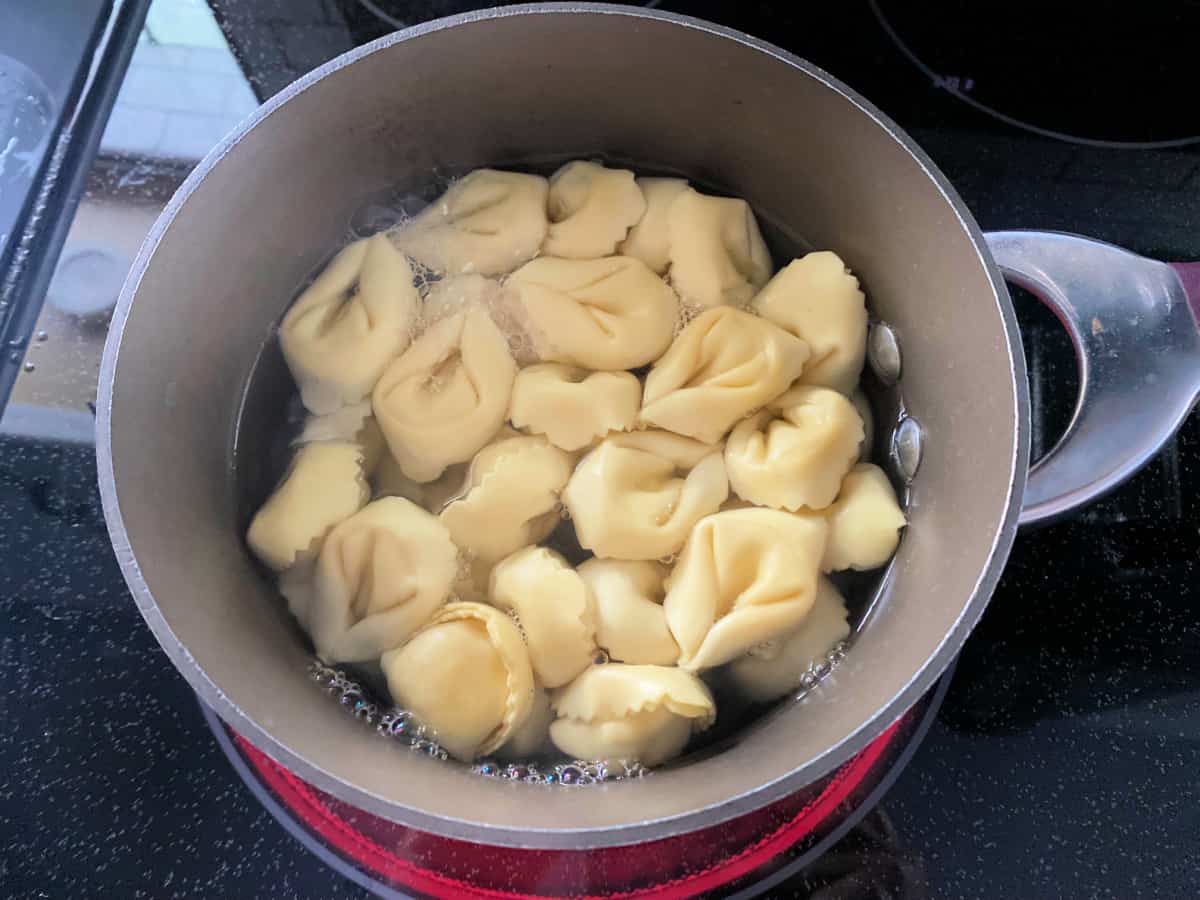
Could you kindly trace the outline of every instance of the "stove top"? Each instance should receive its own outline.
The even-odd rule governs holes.
[[[177,0],[153,0],[75,212],[0,428],[0,722],[0,854],[0,896],[46,896],[350,898],[367,896],[281,830],[229,767],[189,689],[155,644],[126,592],[104,533],[91,454],[92,402],[107,318],[127,267],[159,209],[197,160],[254,105],[312,67],[396,27],[475,6],[450,0]],[[986,616],[964,649],[936,722],[882,803],[830,852],[771,892],[794,897],[1180,897],[1200,894],[1200,504],[1200,422],[1192,421],[1153,463],[1118,492],[1069,521],[1022,534]],[[866,0],[820,5],[667,1],[656,5],[717,21],[775,42],[838,75],[906,127],[947,174],[985,229],[1032,227],[1080,232],[1162,259],[1200,259],[1200,79],[1190,44],[1200,22],[1200,4],[1154,0],[1105,12],[1109,4]],[[1054,317],[1029,296],[1015,291],[1035,401],[1034,455],[1051,446],[1070,417],[1078,378],[1070,344]],[[45,58],[21,61],[54,96]]]

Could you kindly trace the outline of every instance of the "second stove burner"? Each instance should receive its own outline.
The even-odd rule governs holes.
[[[1005,2],[966,3],[956,0],[914,4],[885,0],[869,0],[872,10],[896,47],[940,87],[967,104],[1009,124],[1050,137],[1085,143],[1142,147],[1181,145],[1200,141],[1200,127],[1191,111],[1200,88],[1200,76],[1194,64],[1194,37],[1200,30],[1200,6],[1191,3],[1145,2],[1107,11],[1108,4]]]

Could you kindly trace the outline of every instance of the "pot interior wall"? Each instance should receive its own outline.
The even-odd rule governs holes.
[[[1002,528],[1018,463],[1018,399],[1001,302],[968,229],[917,159],[855,103],[799,66],[704,28],[636,14],[541,10],[474,20],[383,43],[354,62],[304,86],[231,146],[169,217],[145,266],[123,331],[111,404],[111,450],[119,509],[129,538],[117,548],[143,607],[166,647],[206,700],[270,754],[352,802],[428,830],[517,844],[615,843],[697,825],[705,809],[739,796],[715,817],[735,814],[825,773],[887,724],[876,711],[899,714],[946,664],[980,609],[968,605]],[[477,166],[598,153],[680,172],[744,198],[799,242],[836,249],[861,278],[874,314],[894,325],[904,348],[904,399],[927,432],[927,450],[912,492],[911,524],[895,564],[889,591],[844,663],[813,695],[745,734],[736,748],[639,781],[580,791],[544,789],[481,779],[458,767],[408,755],[361,727],[307,681],[307,648],[243,548],[230,461],[236,415],[248,372],[295,289],[344,237],[350,217],[364,199],[392,186]]]

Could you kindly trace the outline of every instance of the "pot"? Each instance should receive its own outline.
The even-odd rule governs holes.
[[[625,845],[696,830],[746,813],[814,783],[868,745],[927,690],[957,654],[996,584],[1020,521],[1041,521],[1064,513],[1114,486],[1149,458],[1187,412],[1200,386],[1197,333],[1178,270],[1074,236],[1021,232],[983,236],[947,181],[918,147],[878,110],[832,77],[770,44],[701,21],[642,9],[586,4],[546,4],[468,14],[419,26],[349,52],[288,87],[221,143],[190,176],[158,220],[132,269],[116,310],[101,373],[97,448],[102,495],[112,541],[134,598],[167,653],[206,703],[261,750],[321,789],[374,814],[438,835],[489,844],[564,849]],[[245,502],[232,462],[234,444],[251,464],[281,414],[244,391],[294,290],[345,236],[350,217],[369,198],[432,173],[599,154],[643,168],[676,172],[748,200],[771,231],[797,244],[835,248],[863,281],[873,316],[889,325],[902,351],[900,382],[908,425],[900,455],[908,467],[910,527],[844,662],[813,692],[746,731],[735,746],[635,780],[577,790],[482,779],[464,767],[400,752],[345,714],[305,678],[311,650],[243,546]],[[1001,271],[1036,290],[1059,313],[1080,350],[1082,395],[1071,429],[1046,459],[1029,472],[1029,402],[1019,335]]]

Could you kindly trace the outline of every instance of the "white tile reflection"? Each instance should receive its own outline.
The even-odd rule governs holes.
[[[197,0],[156,0],[151,7],[143,34],[138,44],[101,143],[100,154],[134,156],[190,162],[199,160],[244,117],[254,110],[258,103],[207,6]]]
[[[77,441],[90,434],[91,411],[108,320],[129,265],[171,190],[216,143],[258,104],[208,6],[201,0],[154,0],[101,142],[99,155],[61,254],[34,332],[42,338],[30,341],[7,410],[0,422],[0,434],[21,433],[48,439]]]

